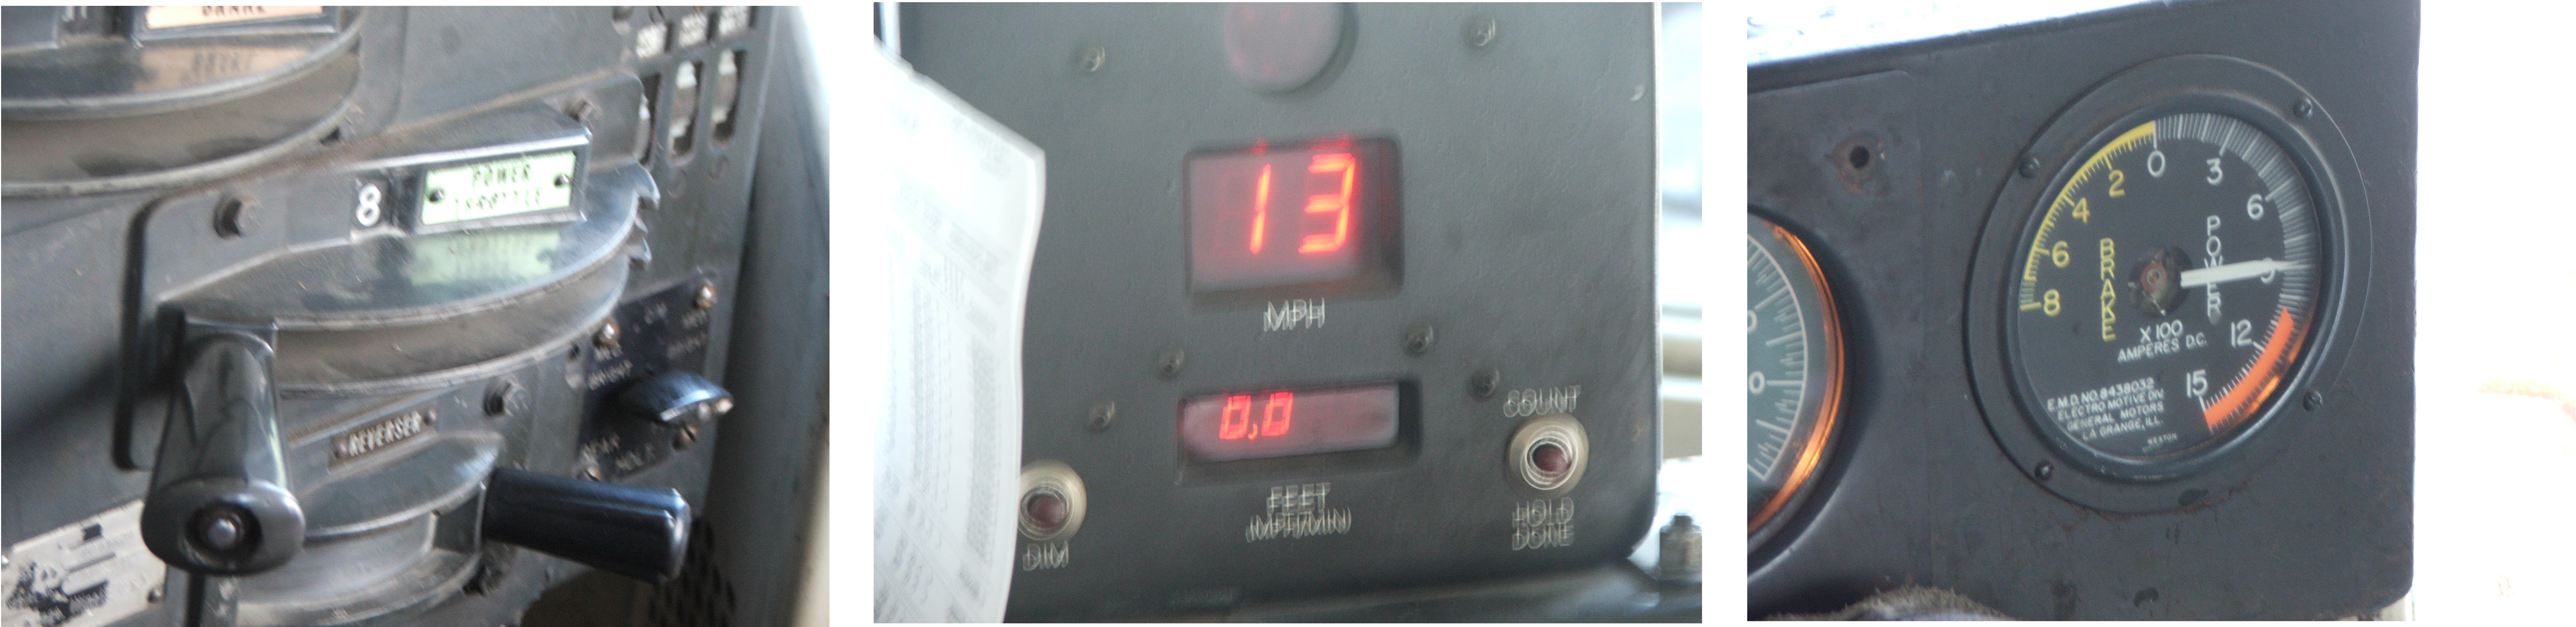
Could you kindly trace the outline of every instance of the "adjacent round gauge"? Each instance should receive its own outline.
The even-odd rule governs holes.
[[[2197,54],[2151,62],[2116,76],[2075,103],[2040,135],[2000,198],[1986,233],[1970,308],[1971,357],[1990,428],[2025,473],[2062,496],[2105,510],[2144,512],[2186,507],[2243,481],[2296,434],[2275,417],[2316,412],[2318,397],[2299,399],[2342,311],[2339,285],[2346,272],[2344,202],[2336,181],[2349,179],[2349,152],[2318,103],[2279,73],[2242,60]]]
[[[1818,473],[1836,424],[1844,361],[1840,332],[1829,286],[1815,256],[1796,235],[1760,217],[1750,217],[1747,252],[1747,333],[1748,451],[1750,532],[1758,537],[1799,498]]]

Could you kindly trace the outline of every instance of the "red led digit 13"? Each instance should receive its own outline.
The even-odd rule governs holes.
[[[1248,440],[1284,435],[1289,431],[1293,418],[1294,392],[1273,392],[1265,400],[1259,427],[1253,425],[1250,395],[1229,395],[1220,414],[1219,437],[1224,440]]]
[[[1308,214],[1331,214],[1334,225],[1331,235],[1309,234],[1304,237],[1298,250],[1303,254],[1317,254],[1338,251],[1348,238],[1351,208],[1351,195],[1354,189],[1356,176],[1356,162],[1353,154],[1344,152],[1314,155],[1307,168],[1310,175],[1339,175],[1338,191],[1309,195],[1304,211]],[[1263,249],[1266,238],[1266,225],[1273,169],[1272,165],[1265,163],[1256,178],[1253,203],[1254,213],[1249,241],[1249,252],[1259,254]]]

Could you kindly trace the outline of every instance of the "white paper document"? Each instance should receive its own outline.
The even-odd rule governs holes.
[[[862,108],[875,114],[861,121],[890,174],[890,188],[857,191],[889,198],[880,241],[887,255],[888,413],[874,434],[874,614],[880,622],[993,622],[1002,619],[1013,564],[1021,425],[1021,333],[1025,296],[1043,205],[1043,152],[911,69],[874,54],[862,54],[858,71],[874,90]]]

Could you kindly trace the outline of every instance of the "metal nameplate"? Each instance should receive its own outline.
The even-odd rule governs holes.
[[[569,208],[571,203],[573,187],[579,175],[577,152],[558,151],[428,170],[422,185],[420,224],[435,225]]]
[[[0,578],[0,627],[90,627],[107,625],[136,614],[159,600],[168,568],[146,549],[140,534],[139,517],[144,503],[139,499],[11,545]]]

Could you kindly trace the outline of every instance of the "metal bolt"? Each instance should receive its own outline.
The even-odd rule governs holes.
[[[1157,358],[1159,376],[1167,380],[1175,378],[1184,368],[1186,360],[1186,354],[1180,349],[1174,348],[1162,351]]]
[[[2310,117],[2315,113],[2316,103],[2312,98],[2307,98],[2303,97],[2296,104],[2294,108],[2294,112],[2297,117],[2304,118]]]
[[[1415,355],[1425,354],[1432,346],[1436,339],[1436,331],[1432,325],[1426,323],[1417,325],[1407,331],[1404,345],[1408,352]]]
[[[1498,23],[1493,18],[1485,16],[1476,16],[1469,19],[1465,25],[1464,30],[1466,41],[1472,48],[1484,48],[1490,45],[1498,36]]]
[[[675,436],[673,443],[674,449],[686,449],[698,439],[698,427],[693,424],[684,424]]]
[[[432,203],[441,202],[445,199],[444,189],[434,188],[427,192],[425,197],[427,201]]]
[[[2053,477],[2054,467],[2053,463],[2049,461],[2042,461],[2037,464],[2033,470],[2033,475],[2037,480],[2045,481]]]
[[[580,478],[592,481],[599,481],[603,479],[602,471],[596,466],[588,466],[580,470]]]
[[[597,107],[586,98],[575,98],[566,105],[565,114],[573,120],[588,122],[597,111]]]
[[[603,324],[594,336],[594,343],[600,350],[613,350],[618,347],[619,339],[619,331],[617,323],[612,320]]]
[[[215,229],[220,237],[228,239],[240,237],[260,226],[255,202],[249,199],[240,197],[227,197],[218,202],[215,214]]]
[[[554,178],[552,182],[553,186],[560,188],[568,187],[571,183],[571,178],[569,174],[558,173]]]
[[[1663,580],[1684,580],[1700,576],[1703,562],[1703,533],[1688,514],[1675,514],[1660,534],[1657,575]]]
[[[1088,413],[1088,427],[1095,431],[1104,430],[1109,427],[1116,415],[1117,407],[1113,401],[1102,401],[1091,407]]]
[[[158,603],[164,598],[164,591],[159,588],[155,588],[148,591],[146,599],[148,603]]]
[[[717,294],[712,284],[701,284],[696,293],[694,303],[695,308],[699,310],[709,310],[717,304]]]
[[[2025,178],[2035,178],[2039,172],[2040,166],[2039,160],[2035,157],[2025,157],[2018,169],[2018,173]]]
[[[2307,410],[2314,411],[2320,408],[2325,401],[2324,395],[2319,391],[2310,391],[2304,396],[2302,405]]]
[[[1106,54],[1105,48],[1098,46],[1085,46],[1077,51],[1076,58],[1076,67],[1086,73],[1097,73],[1105,66]]]
[[[1491,397],[1501,385],[1501,375],[1496,368],[1486,368],[1476,371],[1470,378],[1470,390],[1473,397],[1481,400]]]
[[[218,505],[201,511],[194,517],[192,540],[201,547],[218,554],[234,554],[256,541],[252,537],[256,532],[245,511],[236,506]]]
[[[511,380],[503,380],[493,384],[485,397],[484,410],[488,416],[497,417],[516,413],[523,410],[527,403],[526,392]]]

